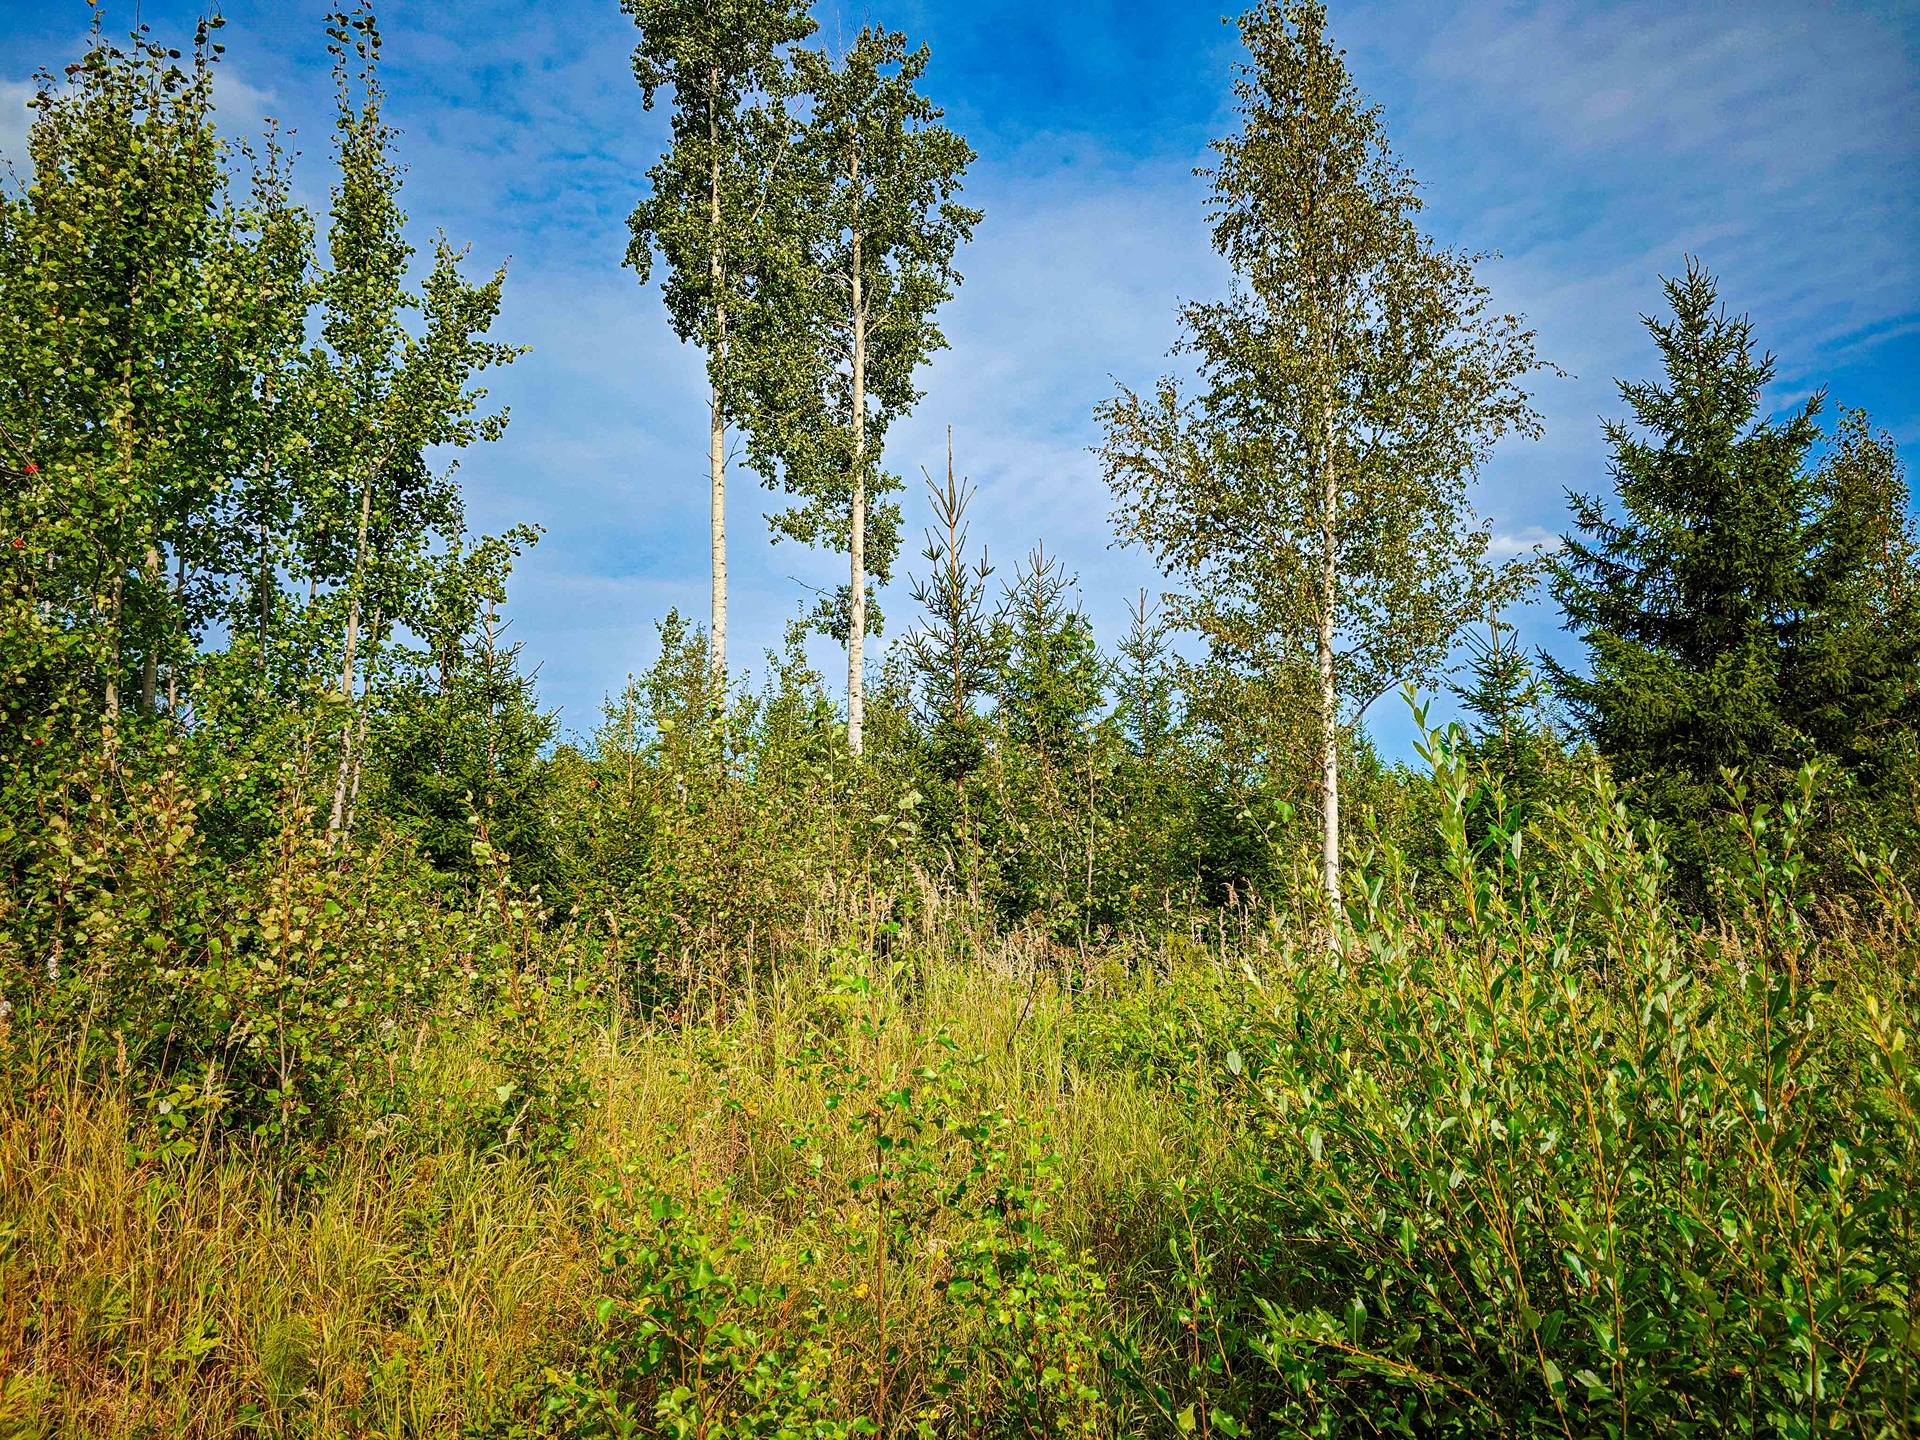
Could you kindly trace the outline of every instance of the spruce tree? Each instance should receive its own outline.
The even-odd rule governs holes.
[[[970,558],[968,510],[976,492],[970,481],[955,474],[950,430],[944,481],[926,476],[928,501],[936,522],[926,530],[923,557],[932,567],[928,575],[914,580],[910,592],[925,616],[904,638],[906,658],[919,684],[925,727],[931,732],[966,729],[978,696],[991,692],[996,666],[993,631],[986,608],[987,582],[994,571],[983,552],[977,561]]]
[[[1162,606],[1152,601],[1144,588],[1128,606],[1129,628],[1119,647],[1119,659],[1114,669],[1117,694],[1116,716],[1137,757],[1150,763],[1157,760],[1174,727],[1175,687],[1170,658],[1170,626]]]
[[[1076,578],[1040,544],[1035,546],[1006,588],[996,626],[1002,638],[996,647],[1000,656],[996,695],[1000,722],[1009,740],[1047,767],[1067,766],[1084,746],[1105,695],[1108,667],[1095,642],[1092,626],[1079,602]]]
[[[1037,545],[1006,587],[996,624],[1000,661],[996,687],[998,849],[1002,907],[1010,917],[1031,917],[1064,935],[1083,928],[1091,918],[1098,842],[1112,757],[1111,728],[1101,717],[1109,671],[1078,598],[1076,578]]]
[[[1540,782],[1550,744],[1541,712],[1550,690],[1518,640],[1517,632],[1493,610],[1489,612],[1485,636],[1469,634],[1465,641],[1468,652],[1466,681],[1454,686],[1455,695],[1473,718],[1467,751],[1497,781],[1508,804],[1525,806]]]
[[[432,605],[417,623],[424,647],[411,655],[372,743],[380,752],[372,798],[378,810],[414,829],[425,856],[443,873],[472,876],[477,842],[513,862],[515,876],[527,882],[542,877],[550,851],[544,802],[553,775],[542,756],[558,728],[553,714],[539,707],[533,676],[521,664],[521,645],[505,640],[510,623],[501,616],[509,565],[534,534],[525,528],[456,548],[437,569]]]
[[[997,631],[987,605],[988,582],[994,572],[983,551],[977,560],[971,554],[968,513],[975,491],[970,481],[956,473],[950,428],[944,479],[926,474],[927,497],[935,519],[925,532],[924,557],[932,568],[912,582],[911,593],[923,616],[903,639],[904,658],[913,685],[930,773],[929,795],[920,812],[923,834],[945,843],[957,874],[970,886],[978,856],[972,781],[986,757],[987,725],[976,708],[981,697],[992,694],[998,665]]]
[[[1818,395],[1778,420],[1762,416],[1761,393],[1774,375],[1773,358],[1755,350],[1751,323],[1721,306],[1715,282],[1702,265],[1690,260],[1684,277],[1663,282],[1672,318],[1645,320],[1661,356],[1663,380],[1618,384],[1633,420],[1605,423],[1618,512],[1594,495],[1570,495],[1575,527],[1555,565],[1553,584],[1570,628],[1587,646],[1591,673],[1550,663],[1554,686],[1619,773],[1639,785],[1656,812],[1672,820],[1697,816],[1712,804],[1723,767],[1762,779],[1796,760],[1796,697],[1787,691],[1784,661],[1814,597],[1810,565],[1820,528],[1816,476],[1807,463],[1817,439]]]
[[[1920,545],[1903,467],[1891,435],[1875,430],[1865,411],[1846,412],[1813,479],[1817,514],[1811,527],[1807,601],[1787,628],[1781,691],[1784,711],[1809,744],[1844,765],[1873,794],[1882,795],[1916,775],[1915,734],[1920,728]]]
[[[1128,626],[1110,671],[1114,698],[1113,725],[1121,745],[1108,783],[1114,816],[1113,827],[1102,848],[1099,885],[1114,923],[1145,920],[1150,909],[1169,905],[1183,888],[1190,892],[1197,872],[1193,821],[1207,781],[1189,765],[1198,752],[1191,745],[1167,613],[1142,589],[1128,606]]]

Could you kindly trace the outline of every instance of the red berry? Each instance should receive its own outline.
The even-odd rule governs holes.
[[[20,549],[24,548],[24,539],[16,536],[12,541],[12,547],[16,549]]]
[[[24,473],[31,475],[38,473],[39,468],[36,462],[30,461],[26,463]]]

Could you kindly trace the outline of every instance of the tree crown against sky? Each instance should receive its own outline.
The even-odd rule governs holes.
[[[1420,191],[1390,150],[1380,109],[1364,99],[1327,31],[1326,7],[1305,1],[1256,5],[1240,22],[1250,58],[1234,82],[1240,127],[1215,146],[1210,213],[1215,246],[1235,271],[1229,298],[1183,306],[1178,353],[1192,357],[1199,378],[1192,398],[1170,377],[1147,398],[1125,388],[1101,410],[1108,434],[1101,452],[1123,527],[1185,590],[1174,599],[1176,617],[1202,634],[1219,660],[1259,674],[1314,661],[1319,675],[1326,889],[1338,893],[1338,731],[1392,687],[1432,680],[1465,623],[1513,580],[1488,564],[1490,529],[1477,519],[1468,487],[1503,434],[1540,432],[1524,381],[1539,366],[1526,322],[1496,309],[1475,268],[1482,257],[1441,248],[1419,229]]]
[[[1648,372],[1646,337],[1632,317],[1661,303],[1648,258],[1702,251],[1784,358],[1781,399],[1830,382],[1835,410],[1864,405],[1914,463],[1911,378],[1920,356],[1900,325],[1916,287],[1912,246],[1913,100],[1897,71],[1919,21],[1895,7],[1768,2],[1747,7],[1548,4],[1501,32],[1487,10],[1388,4],[1334,17],[1364,89],[1388,109],[1397,146],[1428,187],[1427,224],[1445,242],[1505,252],[1487,273],[1503,305],[1524,309],[1574,379],[1542,389],[1551,443],[1502,447],[1486,470],[1486,508],[1504,545],[1558,533],[1564,488],[1589,488],[1606,455],[1594,418],[1612,412],[1612,377]],[[577,725],[591,723],[609,654],[616,669],[641,663],[648,617],[670,603],[703,608],[708,565],[688,539],[708,523],[700,490],[672,483],[705,441],[701,357],[681,348],[649,297],[613,267],[643,172],[664,149],[670,106],[643,113],[631,68],[633,22],[610,3],[507,1],[494,28],[417,6],[388,15],[390,118],[407,134],[412,241],[425,253],[436,221],[488,259],[513,257],[504,329],[536,352],[494,383],[517,419],[498,449],[465,462],[470,508],[485,529],[538,517],[552,541],[529,565],[550,583],[515,593],[516,634],[544,661],[543,686]],[[1089,611],[1103,634],[1125,629],[1124,597],[1153,582],[1149,564],[1070,523],[1102,504],[1088,411],[1112,373],[1136,386],[1151,379],[1179,298],[1217,293],[1218,278],[1187,171],[1219,128],[1222,79],[1237,43],[1214,9],[1144,0],[1134,27],[1086,30],[1096,43],[1067,43],[1084,19],[994,0],[962,6],[941,2],[918,12],[908,27],[935,52],[927,89],[980,151],[969,187],[975,202],[1013,223],[983,227],[966,260],[967,288],[941,322],[954,345],[925,370],[926,400],[895,430],[898,472],[939,467],[948,422],[982,492],[975,533],[1008,558],[1044,534],[1087,582]],[[324,59],[310,44],[322,8],[232,0],[221,124],[239,134],[275,112],[296,132],[289,147],[317,160],[329,131]],[[0,93],[18,117],[0,138],[18,165],[25,116],[16,103],[36,65],[78,57],[87,16],[81,5],[16,6],[0,39]],[[735,489],[734,584],[773,596],[789,584],[838,585],[838,561],[768,544],[755,517],[770,504]],[[779,644],[786,606],[743,609],[734,648],[744,666]],[[181,42],[202,7],[179,0],[142,0],[155,34]],[[1688,60],[1709,39],[1739,59],[1723,80],[1683,83]],[[1528,643],[1576,657],[1546,611],[1510,611]],[[1409,754],[1391,705],[1374,712],[1386,744]],[[298,198],[323,212],[326,187],[310,164]],[[828,39],[851,37],[850,12],[822,7]],[[1632,107],[1607,106],[1626,75],[1644,77]],[[899,582],[876,592],[884,610],[908,603]],[[917,536],[924,514],[908,494],[903,528]],[[1799,282],[1817,269],[1835,282],[1817,295]]]

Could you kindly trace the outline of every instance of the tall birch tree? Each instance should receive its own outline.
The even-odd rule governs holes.
[[[228,567],[240,581],[226,600],[228,635],[249,641],[259,690],[307,672],[311,658],[291,637],[281,573],[292,565],[292,523],[310,470],[307,326],[315,297],[314,224],[311,215],[294,201],[290,161],[276,128],[269,130],[263,159],[252,157],[250,195],[236,215],[246,243],[231,247],[224,261],[239,304],[228,353],[250,381],[252,403],[228,435],[236,480],[230,496],[232,543]]]
[[[62,78],[40,75],[27,145],[31,182],[0,197],[0,476],[4,476],[4,511],[17,536],[33,535],[37,552],[31,587],[48,636],[60,635],[68,675],[86,674],[106,723],[116,727],[123,707],[157,714],[163,668],[170,678],[192,656],[212,616],[195,572],[217,563],[226,545],[220,503],[226,475],[219,438],[246,402],[247,382],[225,359],[236,301],[222,258],[244,242],[234,234],[223,153],[212,120],[217,21],[200,23],[189,59],[137,28],[124,49],[101,36],[97,22],[90,47]]]
[[[449,472],[430,468],[429,451],[496,438],[506,424],[505,412],[481,412],[485,391],[472,383],[477,372],[511,361],[520,351],[484,337],[498,314],[505,270],[475,284],[462,277],[462,252],[438,237],[431,266],[417,293],[408,282],[411,247],[399,203],[400,176],[379,78],[380,36],[372,11],[365,6],[329,20],[339,106],[336,143],[339,169],[328,234],[329,269],[319,282],[324,348],[312,361],[317,464],[301,519],[302,563],[312,584],[328,583],[339,617],[342,732],[328,828],[330,838],[346,830],[362,762],[367,708],[376,671],[371,652],[387,626],[406,623],[429,591],[435,546],[462,533],[459,493]]]
[[[647,282],[656,251],[668,266],[662,292],[676,335],[700,345],[706,354],[709,388],[709,475],[711,576],[710,657],[716,685],[725,685],[728,626],[726,496],[728,419],[740,407],[738,374],[756,349],[735,342],[740,330],[751,327],[755,285],[785,237],[782,222],[792,216],[791,167],[785,161],[793,130],[784,101],[789,88],[785,48],[808,37],[816,28],[802,0],[622,0],[642,34],[631,63],[649,110],[662,89],[671,89],[673,101],[669,148],[648,172],[649,194],[632,210],[627,263]]]
[[[807,544],[828,542],[849,556],[849,585],[821,608],[822,623],[848,645],[848,746],[856,756],[864,745],[864,640],[877,619],[869,597],[869,581],[888,579],[899,541],[899,507],[885,498],[901,485],[881,464],[886,431],[921,398],[914,377],[923,362],[946,343],[933,315],[960,282],[953,258],[981,217],[955,200],[974,151],[940,120],[942,111],[917,90],[928,61],[927,49],[908,50],[904,35],[865,27],[839,63],[823,52],[801,51],[795,66],[811,111],[799,139],[807,223],[800,263],[780,290],[785,313],[756,366],[763,442],[776,452],[781,480],[802,502],[776,518],[779,533]]]
[[[1488,561],[1489,532],[1468,507],[1468,485],[1500,436],[1539,428],[1522,381],[1537,366],[1532,333],[1517,316],[1497,312],[1475,269],[1480,256],[1440,247],[1419,229],[1419,187],[1391,153],[1380,112],[1358,92],[1318,0],[1264,0],[1238,22],[1249,56],[1234,85],[1241,127],[1215,145],[1210,212],[1214,245],[1237,276],[1228,299],[1184,306],[1178,352],[1191,357],[1198,381],[1191,396],[1172,378],[1144,396],[1125,389],[1102,407],[1104,463],[1124,535],[1143,544],[1169,574],[1194,587],[1175,612],[1230,661],[1269,672],[1312,661],[1319,735],[1323,886],[1331,900],[1340,896],[1340,730],[1387,690],[1435,671],[1464,623],[1484,612],[1498,578]]]

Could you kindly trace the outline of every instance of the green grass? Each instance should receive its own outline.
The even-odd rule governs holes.
[[[1441,767],[1440,864],[1416,875],[1390,847],[1359,859],[1355,898],[1335,952],[1301,914],[1250,915],[1161,943],[1066,956],[1033,936],[989,937],[929,905],[884,960],[819,926],[772,962],[717,960],[683,1004],[643,1020],[586,984],[576,941],[509,926],[507,973],[444,985],[393,1033],[354,1029],[345,1089],[308,1132],[234,1132],[219,1109],[131,1062],[97,1031],[80,1045],[16,1016],[0,1100],[0,1434],[11,1436],[558,1436],[1485,1435],[1906,1435],[1920,1425],[1920,1072],[1913,1067],[1917,907],[1897,868],[1863,873],[1873,910],[1821,917],[1797,879],[1791,824],[1749,824],[1750,860],[1715,926],[1690,922],[1663,898],[1658,860],[1611,802],[1535,819],[1522,846],[1466,843],[1469,796]],[[341,916],[312,953],[358,966],[355,937],[398,933]],[[408,955],[472,931],[408,930]]]
[[[845,1240],[871,1207],[848,1184],[868,1171],[867,1132],[851,1097],[889,1090],[940,1054],[968,1054],[967,1091],[981,1103],[1045,1124],[1068,1178],[1052,1220],[1077,1239],[1128,1235],[1153,1192],[1205,1160],[1205,1139],[1128,1076],[1084,1076],[1064,1054],[1064,1004],[1053,990],[950,966],[927,972],[910,1001],[888,984],[852,999],[859,1013],[827,1076],[802,1056],[821,1040],[818,980],[792,974],[740,1015],[667,1030],[600,1025],[582,1056],[593,1099],[571,1152],[549,1159],[486,1154],[446,1121],[492,1085],[480,1035],[458,1030],[420,1057],[411,1113],[383,1119],[307,1160],[204,1140],[188,1154],[152,1155],[158,1137],[132,1100],[132,1078],[83,1079],[53,1063],[36,1086],[14,1085],[0,1097],[0,1212],[7,1216],[0,1262],[0,1359],[9,1378],[8,1422],[26,1435],[209,1436],[241,1433],[443,1435],[526,1406],[525,1388],[587,1338],[599,1285],[593,1205],[598,1176],[636,1172],[706,1208],[723,1182],[737,1214],[766,1224],[766,1250],[749,1258],[769,1274],[812,1248],[811,1284],[857,1286]],[[837,1389],[853,1405],[876,1381],[851,1357],[874,1348],[870,1321],[849,1305]],[[907,1271],[888,1317],[895,1347],[931,1323],[924,1272]]]

